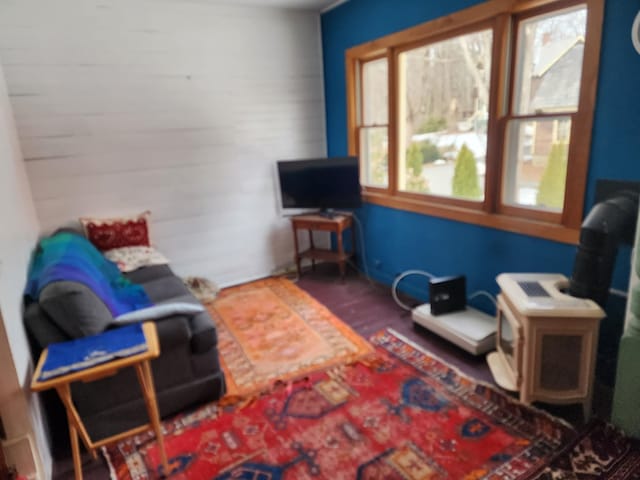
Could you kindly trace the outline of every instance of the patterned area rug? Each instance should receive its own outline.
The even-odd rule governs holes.
[[[597,480],[601,479],[616,480],[635,480],[640,479],[640,442],[629,438],[611,425],[599,420],[593,420],[576,440],[566,447],[547,465],[528,477],[527,480]]]
[[[290,281],[283,278],[269,278],[222,290],[214,301],[208,304],[208,309],[217,326],[221,361],[226,377],[229,397],[248,396],[268,390],[278,381],[286,381],[330,366],[352,362],[373,351],[372,346],[317,301]]]
[[[393,331],[378,332],[372,339],[378,350],[369,360],[312,374],[305,381],[294,383],[292,387],[278,389],[243,408],[209,406],[164,424],[166,449],[171,461],[173,479],[249,479],[254,480],[355,479],[359,480],[518,479],[543,471],[562,447],[575,441],[576,433],[569,425],[540,411],[525,406],[486,385],[477,383],[414,346]],[[158,453],[152,432],[135,437],[103,450],[115,479],[157,478],[160,474]],[[536,478],[583,478],[569,476]]]

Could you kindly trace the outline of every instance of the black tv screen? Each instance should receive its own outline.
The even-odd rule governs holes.
[[[355,208],[361,206],[361,190],[359,180],[359,163],[357,157],[336,157],[331,158],[285,161],[278,161],[277,165],[281,198],[283,208],[317,208],[323,210],[341,208]]]

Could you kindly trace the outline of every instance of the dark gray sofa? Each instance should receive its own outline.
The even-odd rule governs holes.
[[[205,311],[196,314],[172,316],[155,320],[161,349],[161,356],[151,362],[160,413],[163,418],[198,404],[219,399],[225,392],[225,380],[219,363],[216,330],[210,315]],[[76,383],[72,385],[73,399],[92,439],[100,439],[148,422],[146,410],[134,369],[125,369],[117,374],[91,383]],[[154,303],[170,300],[185,302],[198,302],[179,279],[166,264],[140,268],[126,275],[133,282],[141,284]],[[47,313],[37,301],[25,305],[24,320],[35,364],[42,350],[50,343],[70,340],[69,336]],[[49,436],[56,458],[68,453],[69,444],[65,410],[54,391],[41,393],[46,412]]]

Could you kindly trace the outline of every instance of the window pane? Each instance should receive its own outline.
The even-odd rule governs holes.
[[[398,186],[400,190],[481,201],[484,196],[484,184],[492,40],[492,30],[487,30],[453,38],[404,52],[399,57],[400,119],[398,136],[399,146],[398,157],[399,161]]]
[[[561,211],[563,207],[567,168],[568,150],[571,121],[571,117],[556,117],[529,121],[514,120],[509,123],[507,131],[507,159],[503,194],[505,203],[515,205],[534,207],[554,211]]]
[[[362,73],[362,120],[361,124],[366,126],[377,125],[386,125],[388,122],[388,75],[387,58],[367,62],[363,64]]]
[[[517,48],[514,114],[522,114],[564,112],[575,112],[578,105],[584,48],[584,38],[586,30],[586,7],[549,14],[532,18],[520,23]]]
[[[360,131],[360,156],[363,167],[361,173],[361,183],[368,186],[383,187],[388,187],[388,132],[387,127],[363,127]]]

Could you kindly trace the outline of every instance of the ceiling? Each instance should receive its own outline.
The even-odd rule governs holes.
[[[237,4],[278,8],[288,8],[321,11],[349,0],[213,0],[219,3]]]

